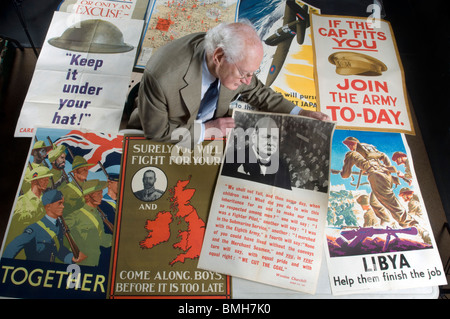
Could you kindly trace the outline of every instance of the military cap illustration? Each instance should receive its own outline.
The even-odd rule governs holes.
[[[336,73],[340,75],[354,75],[375,76],[379,76],[383,72],[387,70],[387,66],[382,62],[375,58],[367,55],[355,52],[335,52],[329,56],[328,61],[332,64],[336,65]]]
[[[114,165],[107,168],[106,171],[108,175],[108,179],[112,181],[117,181],[119,180],[120,172],[120,165]]]
[[[54,203],[63,199],[63,194],[58,190],[55,189],[47,191],[43,194],[41,199],[44,206]]]
[[[96,164],[91,164],[86,161],[83,157],[77,155],[76,157],[75,155],[72,165],[72,171],[73,171],[79,168],[90,166],[94,166]]]
[[[25,178],[27,181],[31,182],[31,181],[47,177],[49,177],[53,176],[53,175],[47,167],[43,166],[39,166],[35,168],[28,172]]]
[[[347,145],[350,144],[355,143],[359,143],[359,140],[357,138],[353,137],[349,136],[351,137],[347,137],[343,142],[343,144]]]
[[[133,46],[125,43],[123,35],[119,28],[110,22],[99,19],[90,19],[88,20],[84,20],[66,29],[60,37],[51,38],[48,42],[53,46],[63,49],[80,52],[99,53],[122,53],[130,51],[134,48]]]
[[[410,195],[414,193],[414,191],[407,187],[404,187],[400,189],[399,194],[402,195],[406,194]]]
[[[392,157],[392,160],[395,161],[400,157],[406,156],[406,154],[402,152],[398,151],[394,152],[394,153]]]
[[[369,196],[367,195],[360,195],[356,200],[358,204],[363,205],[369,205]]]
[[[48,154],[48,158],[50,162],[53,162],[66,151],[66,147],[63,145],[57,145],[59,146],[55,146]]]
[[[85,182],[83,186],[83,195],[87,195],[97,191],[102,190],[107,187],[107,183],[105,181],[95,180],[89,180]]]
[[[41,149],[45,149],[48,153],[52,148],[51,146],[46,146],[44,141],[40,140],[39,140],[35,142],[33,146],[33,150]]]

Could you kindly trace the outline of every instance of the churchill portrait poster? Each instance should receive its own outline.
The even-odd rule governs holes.
[[[288,289],[292,291],[311,294],[315,293],[322,260],[324,229],[328,199],[330,143],[335,124],[304,117],[283,114],[247,111],[234,109],[233,114],[236,126],[228,139],[224,158],[215,188],[199,262],[199,268],[224,274],[264,284],[260,291],[268,290],[267,286]]]
[[[84,15],[79,15],[63,12],[55,12],[45,40],[16,126],[15,137],[32,137],[35,127],[41,126],[65,129],[85,129],[108,133],[117,133],[119,128],[136,53],[136,49],[142,29],[143,20],[104,18],[94,18]]]
[[[334,16],[311,14],[311,24],[313,36],[316,86],[318,97],[319,110],[330,116],[332,120],[337,122],[337,129],[352,129],[366,131],[378,131],[414,134],[407,97],[403,70],[390,24],[382,20],[369,20],[365,18]]]

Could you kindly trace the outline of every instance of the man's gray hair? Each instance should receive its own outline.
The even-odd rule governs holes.
[[[235,63],[240,61],[244,55],[248,45],[253,45],[257,43],[261,43],[261,40],[254,27],[249,20],[242,20],[237,23],[230,23],[224,22],[209,30],[206,35],[204,44],[206,52],[209,55],[213,54],[214,50],[221,47],[224,52],[227,62],[231,63]]]

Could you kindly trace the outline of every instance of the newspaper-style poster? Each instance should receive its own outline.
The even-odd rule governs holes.
[[[328,197],[329,162],[331,139],[335,123],[319,121],[304,117],[270,113],[235,110],[233,114],[236,125],[228,140],[224,159],[215,189],[199,263],[200,268],[284,288],[314,294],[322,259],[324,230]]]
[[[365,18],[321,15],[313,14],[311,20],[314,47],[316,87],[317,91],[320,111],[330,116],[332,120],[337,122],[337,129],[351,129],[365,131],[378,131],[414,134],[414,129],[411,118],[407,97],[403,69],[396,45],[393,33],[389,22],[382,20],[369,20]]]
[[[100,18],[91,18],[85,15],[76,15],[64,12],[55,12],[44,43],[16,126],[15,137],[32,137],[35,127],[41,126],[68,129],[85,129],[108,133],[117,133],[122,115],[136,53],[136,49],[142,29],[143,21],[130,19]]]
[[[69,12],[78,15],[86,15],[92,18],[108,18],[131,19],[144,19],[149,2],[149,0],[72,0],[63,0],[58,7],[58,11]]]
[[[102,134],[89,131],[37,128],[35,132],[25,164],[24,170],[2,245],[0,265],[0,296],[20,298],[98,298],[102,299],[106,298],[115,215],[115,209],[123,140],[121,135]]]
[[[313,51],[310,28],[309,17],[312,12],[320,13],[320,9],[310,5],[306,1],[292,0],[240,0],[238,18],[247,19],[254,25],[263,41],[264,49],[264,57],[257,75],[261,81],[283,95],[287,99],[302,108],[315,111],[317,106],[314,76]],[[246,105],[247,110],[252,108]]]
[[[335,130],[332,145],[331,181],[326,230],[327,244],[327,258],[330,282],[333,294],[359,293],[442,285],[446,283],[445,275],[416,177],[410,152],[404,135],[399,133]]]
[[[120,187],[117,226],[111,272],[110,286],[108,291],[110,299],[135,298],[210,298],[225,299],[231,297],[231,277],[214,272],[202,270],[197,267],[213,191],[223,152],[223,141],[211,141],[196,145],[191,149],[181,147],[177,144],[161,143],[151,141],[142,136],[126,136],[124,143],[124,154]]]
[[[160,0],[154,0],[151,4],[150,11],[146,23],[143,37],[140,45],[140,49],[135,67],[143,69],[151,56],[159,47],[163,46],[173,40],[197,32],[205,32],[211,28],[223,22],[234,22],[236,17],[239,0],[178,0],[174,1]]]

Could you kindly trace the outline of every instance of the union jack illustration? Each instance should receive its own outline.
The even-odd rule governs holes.
[[[70,151],[66,158],[70,163],[74,162],[72,156],[82,156],[89,164],[96,164],[90,170],[96,172],[102,170],[98,162],[100,161],[105,168],[115,165],[120,165],[122,153],[122,148],[123,136],[110,134],[88,132],[86,131],[73,130],[62,136],[53,142],[56,145],[63,145],[70,149]]]

